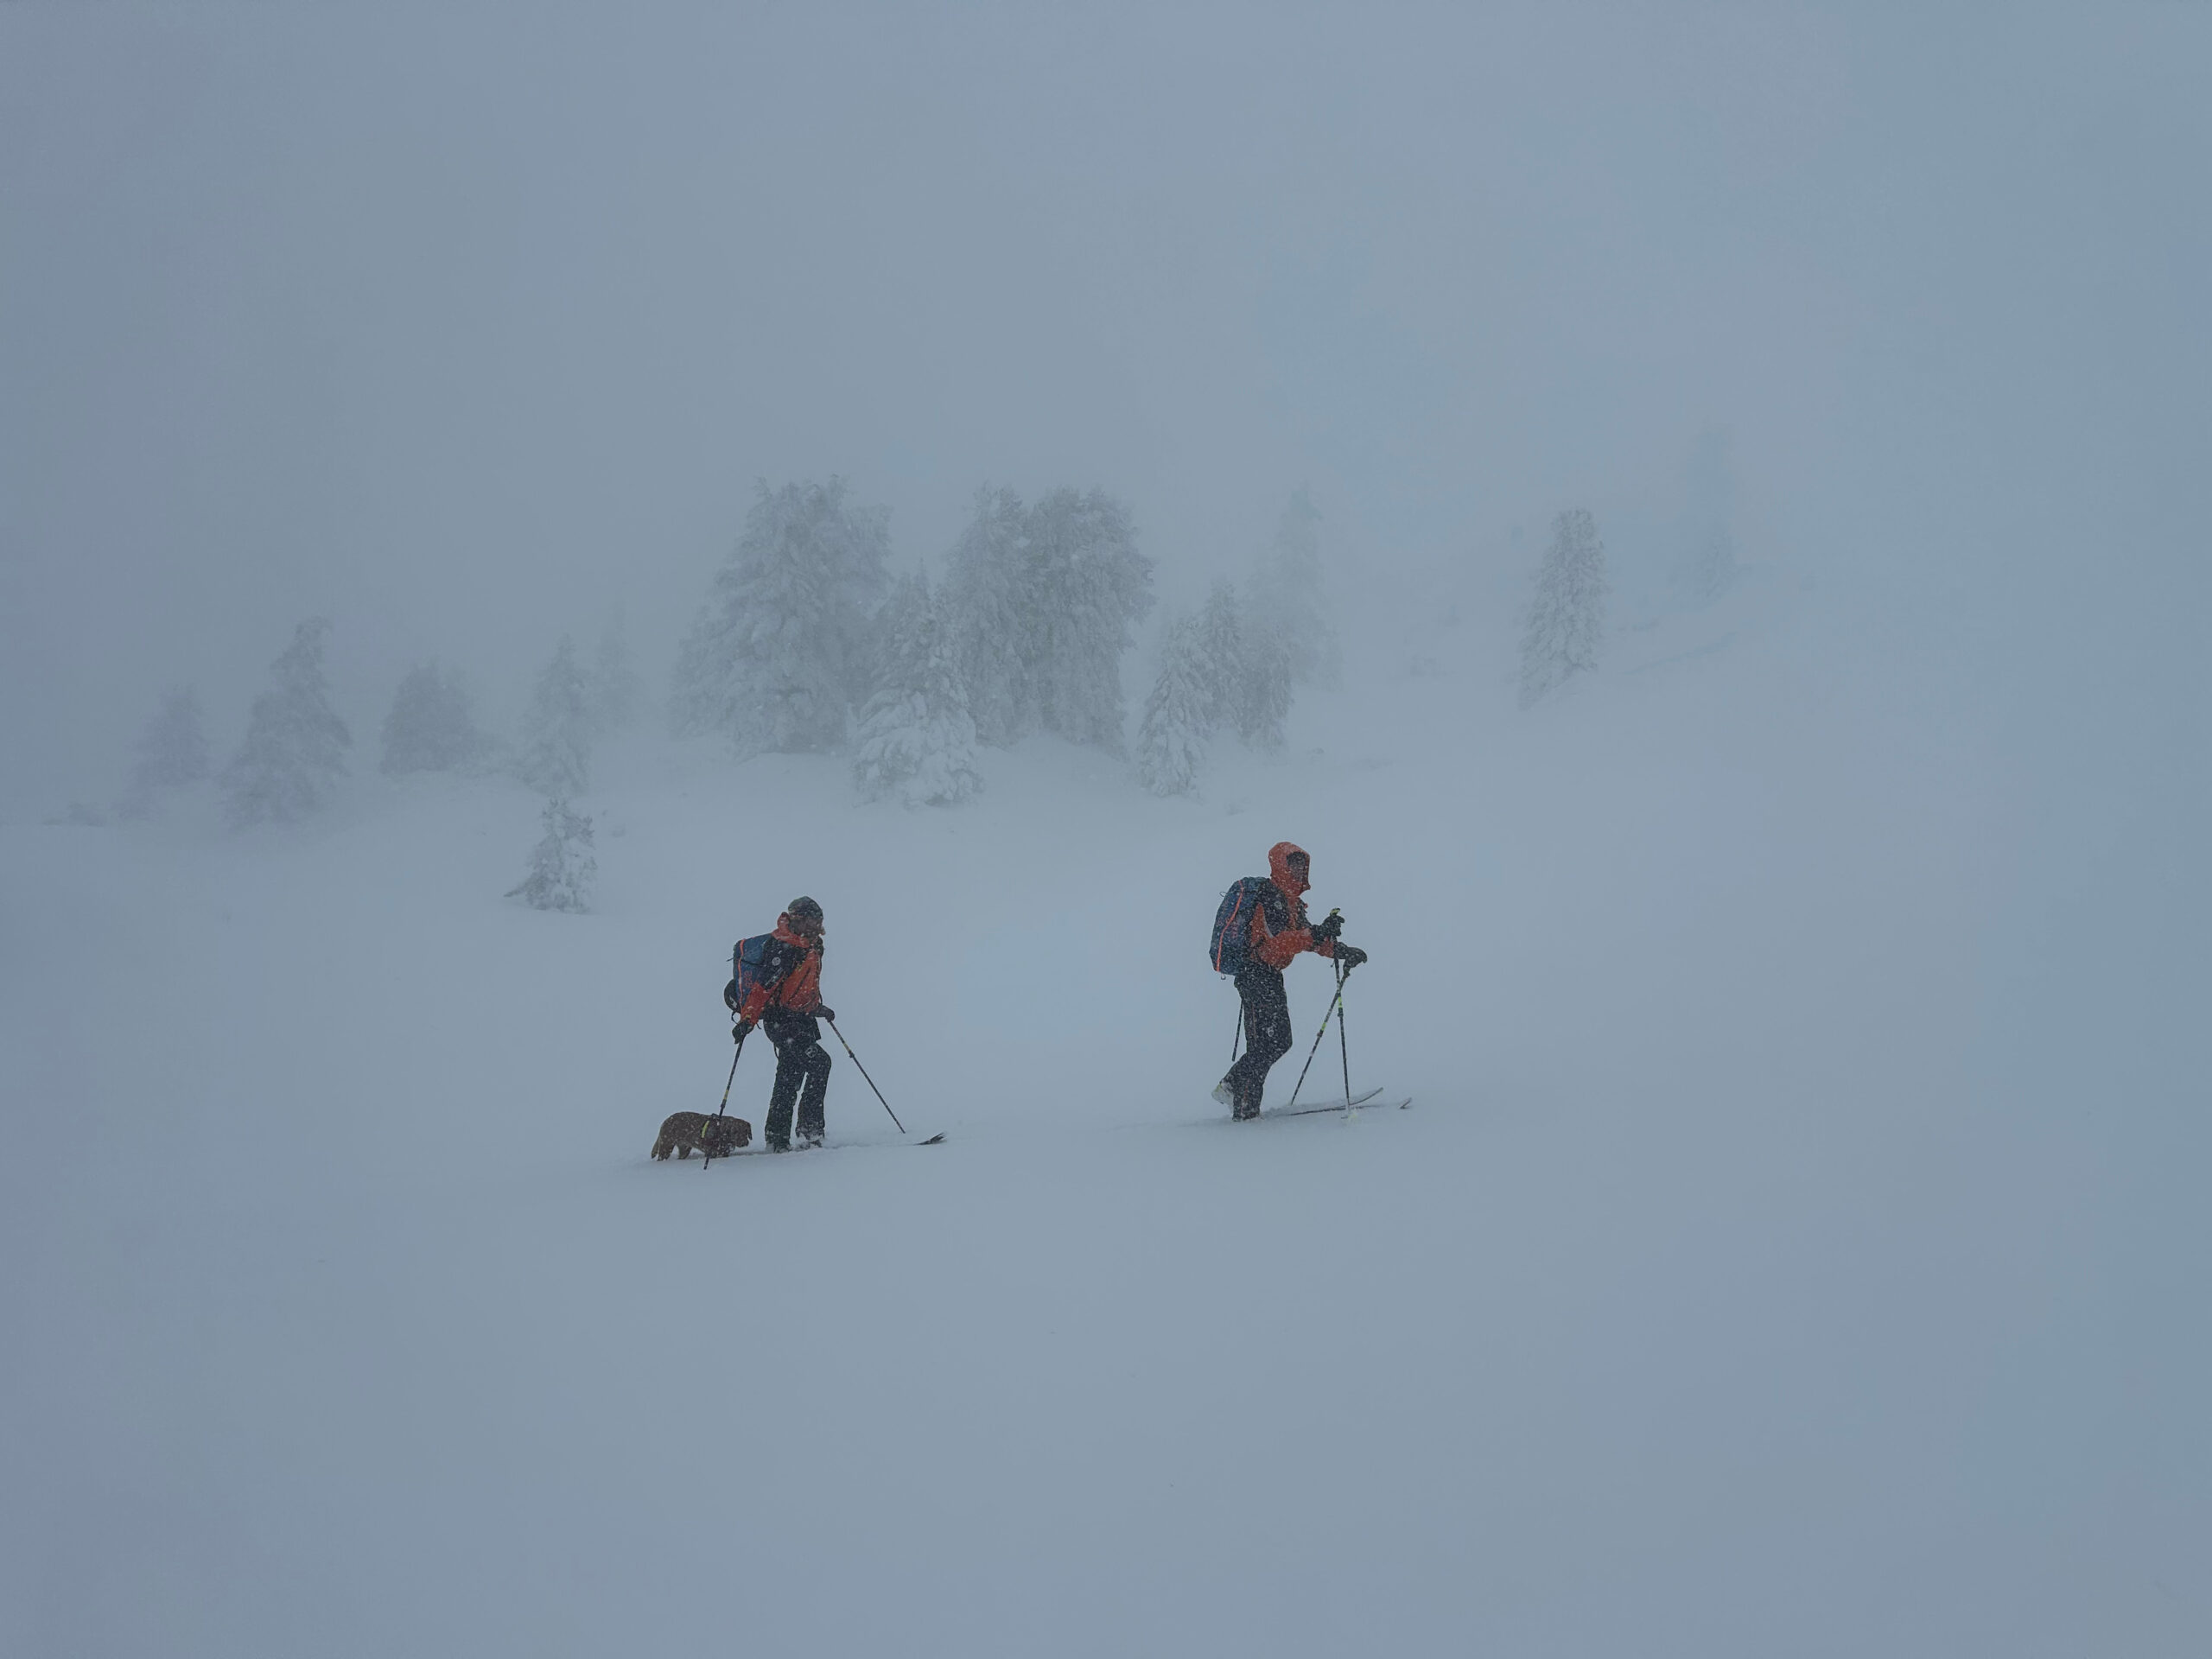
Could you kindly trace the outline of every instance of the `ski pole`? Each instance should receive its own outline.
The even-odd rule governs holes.
[[[893,1122],[902,1135],[906,1133],[894,1111],[893,1111],[877,1087],[874,1084],[873,1080],[866,1071],[864,1065],[860,1062],[849,1044],[836,1027],[834,1020],[827,1020],[833,1033],[836,1035],[841,1045],[868,1084],[872,1091],[875,1093],[880,1103],[883,1104],[887,1114],[891,1116]]]
[[[1230,1065],[1232,1068],[1236,1062],[1240,1040],[1243,1034],[1246,1014],[1242,992],[1239,992],[1240,1000],[1233,1031]]]
[[[1318,1051],[1319,1042],[1325,1036],[1330,1020],[1337,1015],[1341,1007],[1344,981],[1349,977],[1349,969],[1340,969],[1336,994],[1330,1008],[1326,1011],[1299,1079],[1288,1104],[1294,1106],[1305,1077]],[[1351,1098],[1347,1080],[1346,1098]],[[1348,1080],[1348,1059],[1347,1056],[1346,1071]]]
[[[1341,962],[1337,964],[1338,992],[1336,1001],[1336,1017],[1339,1030],[1340,1052],[1343,1062],[1344,1089],[1344,1098],[1349,1102],[1351,1096],[1349,1080],[1348,1047],[1345,1033],[1345,1014],[1342,993],[1344,982],[1350,971]]]
[[[741,1056],[747,1031],[740,1031],[736,1037],[733,1063],[721,1101],[715,1116],[718,1120],[726,1115],[727,1103],[734,1082],[734,1072]],[[710,1138],[702,1135],[702,1172],[711,1162],[712,1156]]]

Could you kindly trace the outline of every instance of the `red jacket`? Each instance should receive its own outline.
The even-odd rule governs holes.
[[[1269,878],[1286,900],[1291,925],[1279,933],[1269,930],[1264,906],[1255,910],[1249,939],[1253,957],[1266,966],[1281,972],[1298,953],[1311,950],[1330,958],[1335,955],[1333,942],[1316,939],[1308,924],[1302,895],[1309,885],[1294,873],[1289,865],[1290,855],[1304,851],[1293,843],[1283,841],[1269,849]]]
[[[736,1012],[746,1021],[757,1023],[765,1009],[773,1006],[802,1014],[814,1014],[823,1006],[818,986],[823,950],[819,939],[810,946],[791,929],[788,912],[779,916],[772,933],[774,954],[787,958],[795,952],[798,959],[783,971],[754,986]]]

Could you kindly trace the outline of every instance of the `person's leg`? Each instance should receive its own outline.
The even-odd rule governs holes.
[[[819,1145],[826,1134],[825,1114],[826,1086],[833,1060],[826,1050],[817,1040],[797,1052],[804,1069],[804,1085],[798,1097],[797,1115],[797,1135],[801,1142]]]
[[[807,1069],[804,1051],[809,1045],[787,1034],[779,1041],[778,1032],[763,1027],[776,1047],[777,1066],[769,1109],[763,1128],[764,1142],[769,1150],[781,1152],[790,1148],[794,1109]]]
[[[1240,1119],[1257,1116],[1268,1070],[1292,1046],[1286,989],[1282,975],[1260,969],[1239,976],[1236,982],[1243,1003],[1247,1052],[1230,1070],[1229,1079],[1234,1101],[1233,1116]]]

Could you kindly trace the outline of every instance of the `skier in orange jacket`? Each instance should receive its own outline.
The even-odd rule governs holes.
[[[1269,849],[1267,881],[1247,883],[1258,893],[1247,925],[1240,917],[1236,924],[1243,931],[1234,967],[1234,980],[1243,1002],[1247,1050],[1213,1090],[1216,1099],[1230,1106],[1236,1121],[1258,1117],[1268,1071],[1294,1046],[1283,970],[1298,954],[1311,951],[1344,964],[1347,969],[1366,961],[1366,952],[1340,941],[1341,918],[1333,914],[1318,925],[1308,922],[1303,896],[1310,886],[1310,855],[1294,843],[1282,841]]]
[[[798,1144],[819,1147],[825,1134],[825,1096],[832,1058],[821,1044],[818,1020],[836,1017],[819,995],[823,944],[823,912],[817,900],[804,896],[793,899],[779,918],[764,956],[761,976],[741,1001],[734,980],[724,997],[735,1018],[740,1036],[759,1024],[778,1052],[777,1071],[764,1128],[764,1142],[772,1152],[791,1149],[795,1105]]]

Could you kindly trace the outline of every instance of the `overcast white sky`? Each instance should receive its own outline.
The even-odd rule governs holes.
[[[197,681],[219,752],[297,617],[328,613],[340,690],[364,739],[406,663],[435,652],[462,664],[496,709],[564,629],[593,632],[616,600],[656,669],[736,530],[753,481],[841,472],[891,509],[901,557],[939,555],[978,483],[1103,485],[1129,502],[1170,592],[1246,557],[1294,484],[1310,483],[1338,557],[1374,573],[1498,547],[1505,528],[1578,503],[1625,519],[1665,514],[1698,433],[1727,431],[1761,556],[1996,595],[1991,627],[2064,632],[2119,591],[2144,596],[2093,630],[2114,667],[2200,697],[2212,427],[2212,7],[853,7],[94,5],[16,2],[0,11],[0,804],[26,813],[114,789],[161,685]]]

